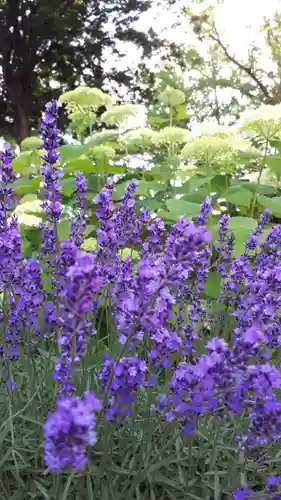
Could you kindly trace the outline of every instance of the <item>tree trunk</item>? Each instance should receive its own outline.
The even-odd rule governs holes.
[[[17,138],[19,142],[22,142],[25,138],[29,136],[29,118],[27,110],[25,106],[20,102],[19,101],[16,105],[16,117],[15,126]]]

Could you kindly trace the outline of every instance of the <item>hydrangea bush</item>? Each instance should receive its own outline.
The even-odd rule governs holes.
[[[41,250],[38,258],[24,258],[18,223],[13,211],[16,201],[12,183],[17,180],[12,167],[13,153],[6,143],[0,157],[1,175],[0,223],[1,363],[0,490],[1,498],[74,499],[228,499],[281,499],[279,475],[281,427],[280,372],[281,318],[281,226],[275,226],[264,236],[264,231],[270,220],[270,210],[264,212],[249,237],[242,255],[233,258],[234,237],[228,229],[229,216],[221,216],[218,241],[214,241],[208,229],[208,219],[212,209],[210,197],[202,203],[200,215],[193,221],[182,216],[168,231],[162,220],[146,210],[137,211],[135,199],[137,184],[132,180],[118,203],[114,201],[114,178],[109,176],[106,185],[95,200],[99,224],[96,250],[91,253],[82,250],[87,223],[86,182],[83,174],[76,174],[76,211],[67,240],[59,241],[58,226],[62,214],[61,185],[63,171],[58,162],[59,154],[58,105],[54,101],[46,106],[41,129],[43,143],[42,168],[45,189],[42,204],[46,217],[38,229],[41,235]],[[214,277],[219,282],[219,292],[215,295],[207,292]]]

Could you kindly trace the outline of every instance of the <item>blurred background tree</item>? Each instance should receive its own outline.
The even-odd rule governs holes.
[[[147,30],[137,29],[136,24],[142,14],[151,8],[151,0],[8,0],[0,3],[0,135],[13,135],[19,142],[29,135],[32,128],[37,128],[41,110],[49,99],[58,96],[62,90],[67,90],[83,84],[112,91],[121,99],[128,93],[127,98],[137,100],[151,99],[150,88],[153,75],[146,66],[146,61],[150,59],[153,53],[161,50],[165,57],[177,55],[174,44],[165,44],[151,28]],[[128,48],[136,60],[141,59],[142,63],[139,67],[125,60]]]

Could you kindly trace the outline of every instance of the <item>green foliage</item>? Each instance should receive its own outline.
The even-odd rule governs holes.
[[[66,212],[65,218],[71,220],[75,182],[74,174],[79,171],[86,175],[89,187],[87,195],[90,212],[94,214],[94,199],[104,184],[108,175],[116,175],[115,200],[119,200],[124,193],[128,181],[134,178],[138,180],[137,192],[139,204],[161,216],[168,225],[176,221],[180,216],[195,217],[199,214],[201,204],[208,195],[212,197],[212,204],[216,214],[212,221],[214,235],[217,231],[216,216],[227,209],[232,217],[230,225],[236,237],[235,252],[240,252],[254,224],[254,220],[264,208],[270,208],[275,217],[281,217],[281,191],[279,187],[279,169],[280,157],[263,143],[264,132],[268,126],[275,128],[279,125],[279,108],[269,107],[261,112],[257,110],[252,116],[253,123],[248,117],[242,126],[243,130],[261,131],[260,142],[257,135],[241,140],[238,135],[240,131],[203,123],[201,135],[193,136],[182,124],[178,106],[183,106],[183,91],[170,87],[163,90],[153,114],[151,109],[148,113],[149,126],[123,132],[117,123],[122,117],[139,112],[139,106],[111,106],[111,98],[99,90],[82,87],[63,95],[61,99],[66,105],[69,113],[73,112],[73,107],[79,106],[85,115],[90,109],[108,103],[109,107],[103,116],[109,122],[113,120],[115,128],[101,130],[88,137],[81,137],[81,143],[63,145],[59,148],[60,156],[59,164],[63,167],[62,194]],[[17,194],[40,193],[41,185],[40,167],[42,152],[38,148],[41,142],[36,138],[30,138],[23,142],[23,152],[14,160],[13,165],[19,177],[15,185]],[[32,226],[38,219],[38,213],[21,213],[21,223]],[[264,184],[261,173],[269,167],[276,180],[272,185]],[[273,146],[277,151],[281,144],[275,137]],[[273,114],[276,126],[271,124],[269,113]],[[172,104],[169,100],[174,95],[177,101]],[[95,215],[89,222],[95,226]],[[161,100],[166,102],[162,108]]]

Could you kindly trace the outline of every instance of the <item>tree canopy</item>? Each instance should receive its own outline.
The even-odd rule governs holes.
[[[150,85],[148,74],[144,69],[145,58],[149,58],[154,50],[159,50],[160,42],[155,32],[151,28],[145,32],[135,27],[140,15],[148,10],[151,6],[150,0],[37,0],[10,0],[0,3],[0,100],[1,104],[0,133],[14,136],[19,141],[29,135],[31,127],[37,127],[40,114],[39,110],[50,97],[57,97],[62,90],[68,90],[82,83],[100,88],[110,84],[117,92],[129,87],[135,99],[146,88],[139,83],[145,73],[147,83],[146,87]],[[130,43],[132,54],[140,53],[143,65],[138,69],[123,63],[125,48]],[[114,68],[108,60],[118,61]]]

